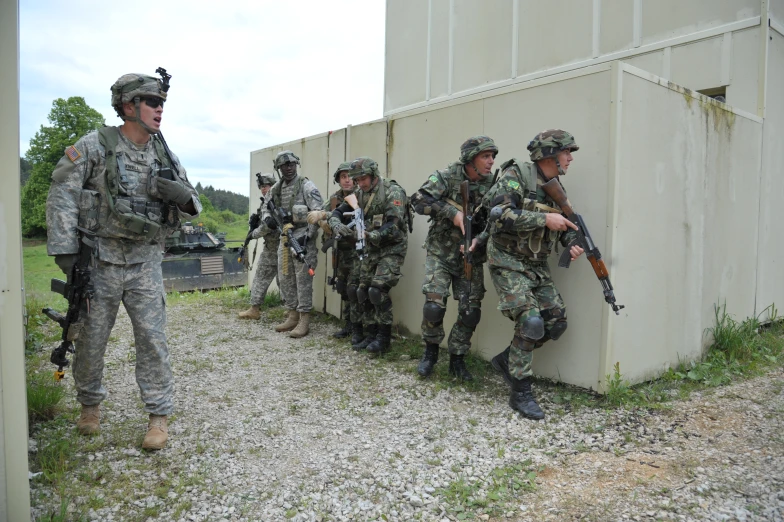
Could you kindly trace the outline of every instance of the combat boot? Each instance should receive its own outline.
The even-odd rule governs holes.
[[[465,355],[450,354],[449,374],[457,378],[462,381],[472,381],[473,377],[468,370],[465,364]]]
[[[366,348],[368,353],[378,355],[389,351],[391,343],[391,333],[392,325],[378,325],[378,332],[375,339]]]
[[[535,400],[531,388],[531,378],[527,377],[523,379],[517,379],[511,378],[512,384],[511,386],[512,390],[510,396],[509,403],[511,408],[521,413],[524,417],[536,420],[540,420],[544,418],[544,413]]]
[[[352,334],[353,329],[353,325],[348,318],[343,328],[340,330],[332,334],[332,337],[340,339],[345,338]]]
[[[359,344],[364,339],[363,328],[363,324],[360,322],[356,323],[352,323],[352,335],[350,341],[352,345]]]
[[[308,312],[303,312],[299,314],[299,320],[297,324],[295,329],[291,331],[288,335],[292,338],[300,338],[305,336],[309,333],[309,329],[310,315]]]
[[[285,321],[274,328],[276,332],[285,332],[293,330],[297,325],[299,321],[300,315],[299,311],[293,310],[289,310],[288,315]]]
[[[250,319],[257,320],[261,318],[260,310],[259,306],[253,305],[247,310],[239,313],[237,318],[244,319]]]
[[[439,345],[435,343],[426,343],[425,352],[417,368],[418,374],[423,377],[427,377],[431,375],[438,360],[439,352]]]
[[[81,413],[76,425],[79,433],[83,435],[92,435],[100,432],[100,407],[97,403],[96,405],[82,405]]]
[[[144,438],[142,446],[143,449],[154,450],[159,450],[165,447],[168,436],[167,419],[167,415],[158,415],[150,414],[149,417],[148,430]]]
[[[371,324],[364,327],[365,336],[360,342],[352,345],[352,349],[356,351],[360,351],[366,349],[369,344],[374,341],[378,332],[378,324]]]
[[[512,387],[512,379],[508,367],[510,349],[509,345],[505,350],[497,355],[492,359],[491,363],[494,369],[501,374],[505,381]]]

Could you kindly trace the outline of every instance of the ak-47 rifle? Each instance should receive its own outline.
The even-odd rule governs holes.
[[[279,229],[285,238],[284,249],[287,245],[291,253],[296,259],[307,266],[308,270],[308,274],[312,277],[315,275],[315,271],[305,258],[307,251],[293,236],[291,230],[291,226],[285,226],[291,223],[291,215],[283,209],[276,207],[271,197],[267,203],[268,210],[277,224]]]
[[[59,324],[62,329],[61,343],[51,352],[50,361],[58,367],[54,374],[55,380],[61,380],[64,376],[64,368],[70,364],[66,354],[75,352],[73,343],[78,337],[81,326],[79,322],[81,313],[82,302],[86,302],[86,308],[88,315],[90,310],[90,302],[94,293],[93,286],[90,277],[90,268],[95,248],[95,234],[85,229],[77,228],[81,233],[78,258],[67,278],[67,282],[57,279],[51,279],[51,291],[64,296],[68,302],[68,309],[65,316],[50,308],[43,308],[42,313]]]
[[[325,239],[321,249],[325,254],[328,249],[332,248],[332,263],[333,271],[332,276],[328,277],[327,281],[328,285],[332,287],[334,291],[337,291],[336,285],[338,280],[339,254],[338,243],[340,239],[339,235],[334,235],[329,239]]]
[[[247,249],[249,242],[253,239],[252,236],[253,231],[260,225],[261,221],[260,212],[258,211],[249,217],[249,230],[242,246],[239,252],[238,262],[242,264],[248,270],[254,261],[255,263],[255,249],[254,252],[253,261],[248,262],[248,255]]]
[[[472,241],[472,230],[473,214],[470,205],[470,198],[469,181],[465,180],[460,185],[460,190],[462,202],[463,223],[464,231],[463,253],[464,259],[464,281],[463,286],[464,290],[460,297],[460,310],[466,314],[470,314],[470,308],[469,303],[471,291],[471,285],[473,269],[473,255],[470,249]]]
[[[595,244],[582,217],[574,211],[559,180],[555,177],[541,186],[544,191],[561,209],[566,217],[577,226],[577,238],[569,244],[560,257],[558,265],[565,268],[569,268],[571,261],[570,247],[575,246],[582,247],[594,271],[602,286],[605,300],[616,314],[619,315],[619,311],[626,306],[617,304],[612,285],[609,278],[609,273],[598,248]]]
[[[361,261],[365,256],[366,240],[365,236],[366,229],[364,219],[364,213],[361,207],[359,206],[357,198],[355,194],[349,194],[344,201],[354,210],[351,212],[344,212],[344,216],[351,216],[351,221],[347,228],[353,228],[355,232],[356,242],[355,248],[358,252],[358,256]]]

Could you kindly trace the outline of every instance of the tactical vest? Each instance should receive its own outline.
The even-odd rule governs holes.
[[[441,201],[463,212],[462,196],[460,190],[462,182],[466,180],[463,170],[458,168],[458,163],[450,165],[447,169],[436,171],[438,175],[447,187],[448,193],[443,195]],[[463,234],[459,228],[455,227],[451,219],[437,219],[431,214],[431,223],[428,231],[427,242],[434,242],[438,243],[447,240],[454,242],[462,241]],[[474,220],[480,208],[482,199],[492,186],[491,178],[470,182],[469,186],[474,188],[469,190],[469,206],[473,211]],[[483,230],[485,223],[474,221],[471,232],[476,236]]]
[[[294,228],[301,228],[307,226],[306,218],[302,216],[295,216],[294,207],[303,205],[296,205],[295,202],[298,195],[302,193],[304,185],[308,178],[300,175],[298,175],[296,182],[296,188],[290,201],[287,210],[292,215]],[[276,207],[281,208],[283,181],[282,177],[270,190],[271,197]],[[307,202],[305,201],[305,207],[307,206]],[[306,208],[305,215],[307,212],[307,208]]]
[[[118,154],[119,136],[119,129],[115,127],[104,127],[98,130],[99,142],[105,151],[105,178],[102,183],[97,183],[102,190],[101,199],[96,191],[84,190],[80,204],[80,226],[83,220],[87,227],[95,230],[99,237],[121,238],[142,241],[160,241],[172,229],[176,228],[177,213],[160,200],[149,195],[148,186],[154,182],[155,174],[151,172],[137,175],[135,180],[144,182],[132,183],[126,169],[124,156]],[[159,140],[153,134],[151,138],[158,159],[167,167],[171,168],[172,162]]]
[[[562,232],[551,230],[546,227],[542,227],[531,231],[514,233],[499,231],[493,235],[493,240],[508,249],[537,261],[546,260],[560,238]],[[537,168],[535,164],[524,164],[522,169],[516,159],[512,158],[500,166],[503,173],[510,170],[514,173],[522,187],[526,187],[527,191],[522,200],[522,209],[530,212],[549,213],[563,213],[560,209],[545,193],[541,186],[545,183],[537,173]]]
[[[368,231],[380,228],[384,223],[384,214],[387,204],[387,195],[392,184],[396,185],[403,192],[404,200],[402,203],[405,207],[403,223],[399,225],[400,230],[404,232],[412,232],[413,228],[413,209],[405,191],[395,180],[379,178],[378,190],[372,194],[363,202],[365,198],[361,191],[358,199],[363,211],[365,217],[366,227]]]

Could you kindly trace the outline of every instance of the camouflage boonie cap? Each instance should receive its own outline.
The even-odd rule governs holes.
[[[375,176],[379,176],[378,165],[376,161],[368,157],[359,157],[351,162],[349,174],[352,179],[366,175]]]
[[[531,161],[537,161],[543,159],[553,157],[559,152],[565,150],[576,151],[580,149],[576,143],[573,135],[568,132],[558,129],[550,129],[538,133],[529,143],[527,147],[530,153],[530,157]]]
[[[273,161],[273,165],[276,170],[280,168],[284,163],[291,162],[300,165],[300,158],[293,153],[293,152],[289,150],[285,150],[278,153]]]
[[[463,143],[460,148],[460,163],[466,164],[483,151],[489,150],[494,152],[494,156],[498,154],[498,149],[491,137],[483,135],[478,135],[470,138]]]
[[[130,102],[136,97],[156,97],[167,100],[167,92],[163,88],[163,83],[161,78],[138,74],[125,74],[118,79],[111,87],[111,105],[116,108],[120,107],[124,102]]]
[[[345,171],[350,171],[351,169],[351,163],[353,162],[347,161],[346,162],[342,162],[337,168],[334,173],[334,179],[335,183],[339,183],[340,174]]]
[[[269,173],[264,173],[258,172],[260,173],[256,173],[257,181],[257,185],[260,187],[266,185],[274,185],[276,181],[274,175]]]

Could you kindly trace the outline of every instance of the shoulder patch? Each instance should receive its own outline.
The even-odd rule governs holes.
[[[508,186],[515,190],[519,189],[520,187],[520,186],[519,182],[513,180],[509,180],[511,181],[508,181]]]
[[[395,199],[394,201],[393,199],[393,205],[398,206],[402,206],[402,201],[400,200]]]
[[[81,157],[81,153],[72,145],[65,150],[65,156],[69,158],[72,162],[74,162]]]
[[[429,178],[430,181],[434,183],[437,183],[439,180],[437,176],[435,175],[431,175]]]

